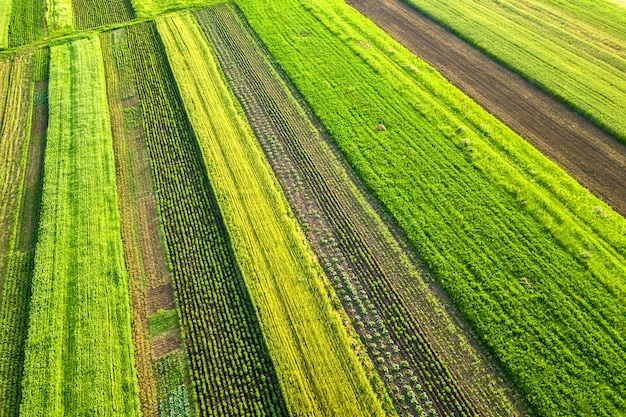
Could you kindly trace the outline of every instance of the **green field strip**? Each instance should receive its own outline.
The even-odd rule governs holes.
[[[124,246],[126,266],[129,276],[134,350],[142,412],[144,416],[158,416],[157,380],[155,374],[152,341],[149,331],[149,315],[153,309],[151,291],[155,285],[171,284],[165,250],[159,227],[158,216],[148,154],[144,137],[140,127],[141,122],[134,74],[127,42],[127,30],[124,28],[105,32],[100,35],[105,66],[116,168],[116,180],[121,219],[121,229]],[[128,114],[134,115],[130,124]]]
[[[74,30],[74,12],[72,2],[72,0],[46,0],[45,8],[46,12],[45,13],[46,24],[51,36],[53,36],[68,33]]]
[[[0,193],[3,197],[0,202],[0,416],[16,415],[19,407],[24,342],[26,334],[32,267],[33,251],[26,241],[29,233],[21,233],[29,221],[26,216],[32,215],[28,199],[31,195],[28,178],[29,170],[30,121],[32,106],[32,54],[20,54],[11,60],[0,63],[0,82],[4,88],[1,90],[3,107],[0,111],[0,162]],[[36,227],[36,218],[32,224]]]
[[[346,332],[333,309],[323,284],[323,275],[299,228],[264,156],[228,89],[214,57],[196,21],[186,14],[157,19],[157,25],[185,106],[199,143],[211,183],[214,188],[244,278],[254,304],[291,414],[323,416],[330,415],[372,416],[383,415],[381,404],[375,395],[362,367],[349,344]]]
[[[207,7],[228,2],[230,0],[130,0],[137,16],[144,17],[152,17],[171,11],[192,8]]]
[[[51,47],[49,98],[49,122],[45,157],[41,217],[36,252],[20,414],[24,416],[76,416],[80,415],[133,416],[140,414],[132,345],[127,274],[125,269],[121,239],[111,132],[100,44],[97,38],[87,38]]]
[[[190,415],[189,410],[192,409],[187,391],[186,384],[187,375],[181,364],[187,360],[181,352],[176,351],[156,361],[155,366],[155,372],[159,389],[158,393],[159,401],[159,417],[180,417]]]
[[[92,28],[107,25],[112,25],[130,21],[134,19],[134,12],[131,4],[131,0],[72,0],[72,4],[74,9],[74,26],[79,30]]]
[[[626,144],[626,120],[623,116],[623,109],[626,105],[626,38],[624,28],[626,24],[626,9],[603,1],[576,0],[568,2],[545,0],[526,0],[519,2],[479,2],[468,0],[453,2],[442,0],[404,0],[409,4],[423,12],[478,48],[587,117]]]
[[[0,0],[0,48],[7,48],[9,44],[9,27],[11,16],[11,12],[13,4],[13,0]]]
[[[623,389],[626,372],[625,282],[626,221],[508,129],[493,118],[359,14],[338,1],[283,1],[269,5],[262,2],[241,0],[238,4],[257,33],[319,118],[365,183],[406,232],[407,236],[491,352],[499,359],[534,409],[541,414],[612,415],[623,413],[626,407]],[[375,131],[382,120],[388,131]],[[273,17],[280,13],[280,23]]]
[[[142,120],[156,191],[157,200],[181,321],[183,338],[190,364],[192,385],[200,415],[255,415],[280,416],[287,415],[286,405],[253,307],[240,271],[200,154],[155,27],[152,23],[128,27],[129,66],[134,73],[141,110]],[[160,409],[169,412],[182,394],[180,383],[161,366],[171,362],[163,357],[157,362],[155,370],[159,384]]]
[[[45,0],[20,0],[14,2],[11,14],[11,21],[8,34],[8,47],[16,47],[29,44],[42,39],[45,34],[45,13],[44,9],[45,5]]]

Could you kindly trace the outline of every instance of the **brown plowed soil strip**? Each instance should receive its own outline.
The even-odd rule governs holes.
[[[516,74],[500,65],[422,14],[399,0],[347,0],[354,7],[415,54],[434,67],[445,77],[474,100],[564,169],[585,187],[609,204],[619,213],[626,216],[626,146]]]

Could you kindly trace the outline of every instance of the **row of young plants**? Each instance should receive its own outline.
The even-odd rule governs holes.
[[[44,0],[2,0],[0,3],[0,49],[11,48],[27,44],[43,38],[44,34]]]
[[[466,0],[452,3],[447,1],[403,0],[408,4],[425,13],[467,41],[569,105],[578,112],[586,116],[626,144],[626,122],[623,116],[623,108],[626,101],[626,53],[626,36],[623,29],[626,24],[626,9],[622,6],[609,1],[593,2],[578,0],[566,2],[550,0],[528,0],[513,2],[478,2]]]
[[[171,283],[165,251],[160,231],[153,183],[145,140],[141,128],[141,116],[126,29],[122,28],[100,34],[106,74],[115,161],[122,236],[126,266],[129,278],[134,349],[142,413],[144,417],[159,417],[159,397],[157,393],[161,379],[156,376],[156,361],[164,352],[153,344],[154,340],[149,323],[156,308],[172,308],[173,294],[167,303],[155,303],[153,293],[155,288],[164,285],[171,290]],[[179,417],[191,415],[192,405],[187,401],[187,410],[180,410]],[[177,310],[173,309],[175,325],[180,334]],[[183,384],[183,390],[180,395],[185,394],[189,397],[190,386]],[[180,343],[172,344],[172,349],[182,349]],[[184,354],[178,355],[174,359],[184,358]],[[184,369],[185,362],[178,365]]]
[[[179,14],[157,19],[157,25],[186,110],[196,135],[203,159],[232,243],[234,253],[240,265],[242,275],[255,308],[290,414],[325,416],[335,415],[380,416],[383,412],[362,367],[350,346],[345,329],[333,309],[323,284],[322,272],[296,223],[261,150],[224,80],[218,64],[199,26],[190,14]]]
[[[20,415],[93,415],[132,416],[140,414],[131,333],[127,274],[125,269],[119,223],[111,131],[100,45],[97,38],[85,38],[51,47],[50,74],[50,124],[47,132],[41,213],[36,251],[26,346]]]
[[[621,389],[626,368],[623,318],[625,287],[621,277],[625,272],[626,222],[540,154],[447,83],[442,77],[345,4],[334,0],[320,2],[283,0],[269,5],[255,0],[242,0],[237,2],[261,39],[322,122],[357,173],[400,226],[493,355],[497,357],[535,411],[548,415],[556,413],[610,415],[624,410],[626,400]],[[280,13],[287,25],[275,21],[275,13]],[[377,131],[376,126],[383,121],[387,131]]]
[[[0,416],[17,415],[21,396],[20,390],[24,356],[23,352],[27,326],[31,276],[33,271],[34,241],[38,217],[37,186],[40,175],[40,168],[36,156],[43,142],[36,131],[31,131],[32,122],[34,81],[33,76],[34,60],[33,53],[24,53],[0,63],[0,161],[0,227],[0,382]],[[43,102],[34,108],[46,106]]]
[[[506,415],[514,413],[511,405],[496,387],[496,378],[479,365],[472,374],[474,384],[461,385],[460,381],[468,378],[468,374],[452,375],[447,366],[462,368],[457,362],[475,362],[476,358],[467,345],[460,349],[451,340],[453,334],[444,335],[428,326],[429,314],[443,315],[419,274],[420,265],[411,262],[353,182],[353,176],[348,173],[308,114],[269,62],[268,57],[233,5],[211,8],[195,14],[215,51],[221,66],[294,210],[342,303],[379,373],[384,379],[401,415],[433,415],[438,414],[472,415],[476,413]],[[451,351],[460,356],[451,361],[441,351]],[[443,316],[437,326],[455,326]],[[479,379],[492,381],[488,389],[477,383]],[[411,311],[406,307],[414,302],[419,312]],[[412,294],[404,289],[405,285],[413,290]],[[417,288],[423,294],[415,298]]]
[[[182,105],[160,41],[153,24],[144,24],[127,28],[128,45],[141,109],[141,119],[150,158],[165,242],[170,261],[172,278],[181,315],[184,339],[191,365],[191,377],[200,415],[286,415],[286,408],[266,346],[235,257],[197,145],[196,140]]]
[[[72,0],[72,5],[75,13],[74,20],[74,26],[79,30],[97,27],[107,25],[111,25],[129,21],[134,19],[134,12],[131,4],[131,0]]]

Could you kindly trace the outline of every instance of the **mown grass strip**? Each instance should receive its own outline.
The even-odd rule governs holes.
[[[295,222],[267,162],[226,85],[217,63],[196,21],[186,14],[157,19],[157,25],[204,159],[210,181],[213,186],[247,286],[256,309],[291,414],[325,416],[335,415],[366,416],[383,416],[381,404],[374,394],[362,368],[348,343],[347,334],[332,307],[323,285],[322,273]]]
[[[74,416],[82,415],[135,416],[140,414],[131,335],[128,288],[120,231],[112,142],[103,66],[98,38],[77,40],[52,47],[50,65],[50,124],[48,128],[41,215],[32,288],[31,309],[25,358],[21,415]]]
[[[622,114],[626,101],[626,37],[623,29],[626,24],[626,9],[605,1],[576,0],[567,2],[550,0],[526,0],[514,2],[479,2],[468,0],[453,2],[442,0],[404,0],[408,3],[450,29],[461,37],[589,118],[626,144],[626,121]]]
[[[428,67],[343,2],[330,0],[324,2],[287,0],[271,3],[243,0],[238,3],[254,29],[320,119],[357,172],[392,215],[492,353],[499,359],[534,409],[541,414],[616,415],[626,411],[626,397],[623,390],[626,367],[626,327],[624,323],[626,291],[626,221],[593,196],[533,148],[469,100]],[[388,130],[379,133],[375,128],[382,120]],[[279,12],[283,18],[278,23],[274,17]]]

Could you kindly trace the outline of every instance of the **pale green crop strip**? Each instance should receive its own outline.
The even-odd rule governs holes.
[[[161,35],[190,120],[198,139],[211,183],[214,189],[252,300],[256,307],[261,326],[291,415],[320,416],[383,416],[381,404],[376,398],[363,370],[348,343],[347,336],[323,288],[322,273],[297,225],[255,138],[226,86],[225,81],[198,25],[189,15],[167,17],[156,21]]]
[[[74,29],[74,20],[72,4],[71,0],[46,0],[46,19],[49,31],[52,33],[61,33],[70,31]]]
[[[21,416],[136,416],[140,414],[131,335],[127,274],[125,269],[119,222],[111,131],[99,38],[82,39],[52,47],[51,56],[49,96],[49,124],[45,157],[41,218],[35,262],[23,385]]]
[[[8,33],[9,31],[9,26],[11,18],[11,12],[13,0],[0,0],[0,49],[8,47],[9,39]]]
[[[225,3],[229,0],[131,0],[136,15],[142,17],[149,17],[164,13],[168,11],[176,10],[194,7],[207,7],[222,3]]]

